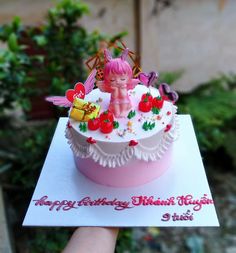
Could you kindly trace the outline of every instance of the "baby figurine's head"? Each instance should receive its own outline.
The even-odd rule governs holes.
[[[106,48],[104,52],[106,63],[104,67],[104,80],[106,84],[111,84],[111,83],[114,78],[119,77],[122,79],[127,79],[124,81],[129,82],[132,78],[133,74],[132,69],[130,65],[126,60],[128,53],[128,49],[125,49],[122,54],[119,58],[115,58],[113,59],[110,52],[109,52]]]

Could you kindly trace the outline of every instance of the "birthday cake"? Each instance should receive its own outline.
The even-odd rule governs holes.
[[[113,59],[109,51],[105,49],[105,63],[102,80],[96,80],[97,69],[93,70],[84,84],[80,83],[76,84],[74,89],[68,90],[64,99],[57,97],[47,99],[57,105],[70,106],[69,117],[66,129],[66,137],[73,152],[75,163],[79,171],[88,178],[97,183],[108,186],[119,187],[129,187],[141,185],[151,181],[160,176],[168,169],[171,163],[172,153],[172,145],[178,134],[178,125],[177,108],[175,103],[178,98],[177,94],[166,84],[160,84],[158,88],[152,87],[153,82],[157,79],[157,74],[153,72],[147,74],[143,73],[139,74],[137,78],[133,78],[132,69],[126,60],[129,50],[125,49],[120,57]],[[97,88],[93,87],[96,81]]]

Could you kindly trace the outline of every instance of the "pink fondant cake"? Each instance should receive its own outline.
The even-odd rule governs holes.
[[[157,78],[156,72],[144,73],[140,73],[135,79],[133,76],[133,70],[126,59],[129,53],[129,49],[124,49],[120,57],[113,59],[111,53],[105,49],[104,56],[103,77],[96,80],[97,74],[97,68],[93,69],[84,84],[78,82],[73,89],[67,91],[65,97],[49,97],[47,100],[57,105],[70,107],[68,124],[66,130],[66,137],[74,155],[75,163],[79,171],[94,182],[108,186],[119,187],[130,187],[144,184],[162,175],[169,167],[172,157],[172,144],[176,138],[178,129],[178,123],[176,114],[177,110],[175,103],[179,96],[166,84],[160,84],[158,88],[152,87]],[[96,81],[97,88],[93,88]]]

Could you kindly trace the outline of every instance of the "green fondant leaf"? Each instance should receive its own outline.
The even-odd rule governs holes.
[[[133,118],[136,114],[136,112],[131,110],[128,115],[127,118],[129,119]]]
[[[153,114],[159,114],[160,110],[156,107],[153,107],[152,110]]]
[[[87,126],[85,122],[81,123],[80,122],[79,128],[81,132],[86,132],[87,130]]]
[[[118,121],[114,121],[113,124],[113,128],[115,129],[119,128],[119,122]]]
[[[155,122],[152,123],[150,122],[145,121],[142,127],[145,131],[152,130],[155,126]]]

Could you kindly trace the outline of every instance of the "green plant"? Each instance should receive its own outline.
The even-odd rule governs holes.
[[[10,25],[7,25],[0,28],[0,39],[7,44],[7,49],[0,49],[0,87],[1,91],[0,96],[0,115],[4,115],[3,114],[5,108],[11,109],[12,107],[21,105],[25,109],[29,109],[29,102],[28,98],[29,92],[25,86],[25,83],[29,83],[33,80],[27,75],[27,69],[29,69],[31,64],[31,60],[28,55],[24,51],[24,46],[20,46],[18,42],[18,38],[20,35],[21,28],[21,24],[20,19],[16,17]]]
[[[34,230],[34,234],[29,244],[29,248],[30,252],[35,253],[49,253],[51,252],[56,253],[60,253],[65,246],[69,239],[71,235],[71,231],[67,229],[61,228],[54,228],[46,229],[40,228]]]
[[[133,238],[133,230],[130,228],[125,228],[121,230],[120,230],[117,241],[116,250],[115,252],[117,253],[121,253],[126,252],[126,251],[131,253],[136,252]]]
[[[55,8],[49,9],[46,18],[45,24],[41,26],[26,27],[21,23],[20,18],[16,17],[11,24],[0,26],[0,40],[6,43],[7,48],[0,50],[0,86],[1,90],[0,99],[0,112],[3,112],[5,108],[10,108],[20,105],[25,111],[29,111],[32,107],[36,109],[38,105],[35,101],[39,100],[41,104],[46,95],[64,95],[66,90],[72,87],[78,81],[84,81],[87,75],[84,63],[89,57],[97,52],[99,47],[99,43],[104,40],[111,41],[123,37],[125,33],[116,34],[112,39],[97,32],[88,33],[85,28],[78,24],[81,17],[89,12],[88,6],[79,0],[61,0]]]
[[[7,128],[0,131],[1,144],[0,145],[0,172],[5,173],[5,177],[2,183],[6,183],[9,185],[16,185],[25,189],[33,189],[36,183],[51,140],[51,137],[55,128],[55,121],[42,122],[39,126],[32,123],[24,126]]]
[[[86,73],[83,62],[91,55],[93,55],[98,49],[99,43],[104,37],[96,31],[89,34],[82,26],[78,24],[81,17],[89,12],[88,6],[80,1],[66,0],[62,0],[56,7],[49,10],[47,17],[47,23],[41,35],[36,35],[34,38],[38,45],[46,49],[47,54],[46,58],[47,66],[47,71],[51,81],[50,93],[55,95],[56,94],[60,95],[64,94],[65,90],[79,80],[83,81],[85,79]]]
[[[199,143],[200,148],[204,152],[215,152],[220,149],[221,149],[233,160],[236,166],[236,154],[235,156],[236,141],[235,133],[236,125],[236,74],[230,74],[228,75],[221,75],[221,76],[201,85],[190,93],[180,95],[180,101],[178,102],[179,112],[182,113],[187,113],[191,114]]]

